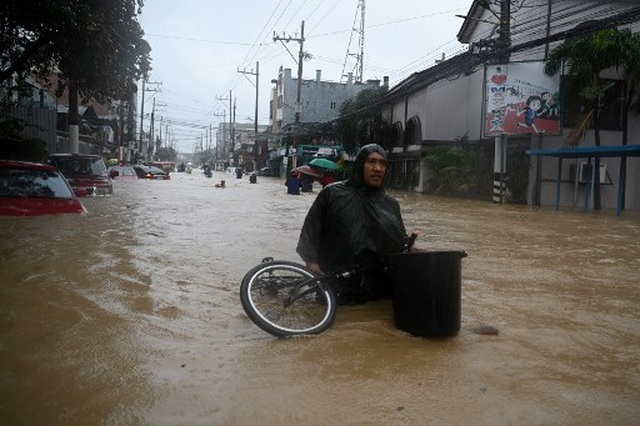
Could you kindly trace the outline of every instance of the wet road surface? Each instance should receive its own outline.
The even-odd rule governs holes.
[[[247,425],[315,424],[376,425],[638,424],[640,417],[640,216],[625,212],[620,220],[611,213],[560,212],[394,192],[401,204],[407,228],[420,231],[417,248],[465,251],[469,256],[462,260],[462,328],[457,336],[449,338],[416,338],[394,328],[391,302],[385,301],[340,308],[334,328],[319,336],[276,340],[252,324],[242,311],[237,290],[244,273],[266,256],[298,261],[294,246],[305,214],[317,193],[288,196],[282,179],[259,177],[257,185],[217,171],[211,180],[194,170],[194,174],[173,173],[171,181],[116,182],[114,197],[84,199],[89,215],[33,218],[0,218],[0,423],[15,425]],[[484,325],[498,328],[498,335],[477,334],[473,330]],[[227,188],[213,187],[223,178]]]

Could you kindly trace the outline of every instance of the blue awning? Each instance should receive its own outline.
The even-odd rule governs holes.
[[[559,159],[557,180],[556,199],[556,209],[559,209],[560,199],[560,192],[562,165],[563,159],[568,158],[588,158],[589,165],[589,169],[592,169],[591,163],[592,158],[611,157],[619,157],[623,159],[627,157],[640,157],[640,145],[617,145],[615,146],[588,146],[566,147],[550,148],[546,149],[528,150],[524,152],[529,155],[557,157]],[[621,162],[618,189],[618,197],[616,209],[616,214],[619,216],[623,207],[624,201],[624,194],[626,186],[626,162]],[[590,179],[588,183],[590,186],[590,191],[586,193],[585,200],[585,211],[589,211],[590,194],[592,194],[594,189],[594,179]]]
[[[533,150],[528,150],[524,152],[529,155],[549,156],[565,158],[609,157],[634,156],[640,156],[640,145],[617,145],[615,146],[588,146],[566,147],[553,148]]]

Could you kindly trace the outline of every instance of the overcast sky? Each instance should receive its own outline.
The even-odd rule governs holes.
[[[253,123],[255,114],[255,75],[239,74],[238,70],[256,74],[256,62],[259,62],[259,124],[269,124],[269,97],[273,79],[277,78],[279,67],[290,68],[296,76],[299,42],[282,43],[273,41],[274,36],[300,38],[301,22],[305,21],[304,50],[313,57],[303,63],[303,79],[315,79],[316,70],[322,70],[322,80],[340,82],[342,75],[354,70],[356,55],[359,51],[359,33],[361,13],[355,0],[146,0],[140,20],[152,50],[152,72],[148,80],[162,85],[148,84],[145,93],[145,132],[149,124],[149,116],[155,99],[156,130],[162,121],[163,140],[167,129],[179,152],[191,152],[206,128],[219,126],[224,111],[228,122],[229,110],[229,92],[236,101],[236,123]],[[456,36],[464,20],[454,15],[466,15],[473,0],[367,0],[364,12],[364,80],[389,78],[391,87],[414,72],[428,68],[444,54],[448,57],[467,48],[458,44]]]

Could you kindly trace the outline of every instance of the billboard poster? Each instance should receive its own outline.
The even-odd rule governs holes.
[[[542,133],[552,135],[561,134],[559,82],[559,76],[549,77],[544,72],[544,61],[524,62],[499,65],[486,65],[485,73],[484,137],[498,136],[502,134],[517,135]]]

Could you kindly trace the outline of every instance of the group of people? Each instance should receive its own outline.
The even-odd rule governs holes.
[[[301,191],[304,192],[313,192],[313,187],[314,177],[310,175],[292,170],[287,178],[285,182],[287,189],[287,193],[291,195],[299,195]],[[331,171],[323,171],[318,180],[323,188],[336,181],[335,177]]]
[[[383,255],[404,252],[408,238],[398,201],[385,192],[384,183],[388,170],[387,153],[380,145],[370,144],[362,147],[356,155],[350,176],[346,180],[327,185],[320,191],[309,210],[302,226],[296,250],[309,269],[318,274],[324,274],[357,266],[361,272],[341,288],[335,289],[339,304],[354,304],[390,297],[392,292],[380,271],[383,264]],[[287,185],[295,188],[295,177],[292,173]]]

